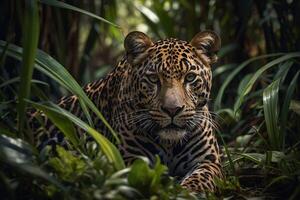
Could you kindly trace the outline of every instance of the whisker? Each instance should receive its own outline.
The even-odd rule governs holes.
[[[197,120],[200,125],[202,119],[203,120],[207,120],[210,125],[216,130],[218,131],[220,130],[220,126],[217,121],[213,120],[210,116],[201,115],[196,115],[194,116],[195,120]],[[199,113],[203,114],[204,112],[201,113],[202,112],[198,112],[198,114],[201,114]]]
[[[195,112],[201,114],[205,113],[210,112],[208,113],[214,117],[216,117],[216,119],[221,121],[223,124],[225,121],[221,116],[216,113],[212,111],[197,111]]]

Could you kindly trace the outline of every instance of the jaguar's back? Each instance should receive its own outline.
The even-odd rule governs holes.
[[[83,89],[92,100],[119,136],[121,143],[118,147],[126,163],[130,163],[138,156],[147,156],[152,163],[154,161],[157,154],[168,167],[171,175],[180,177],[182,185],[194,191],[215,190],[213,179],[221,176],[221,170],[218,145],[213,132],[214,125],[207,104],[209,97],[211,85],[211,70],[210,65],[216,61],[215,53],[220,47],[220,39],[216,34],[210,31],[206,31],[197,34],[190,43],[176,39],[168,39],[154,42],[147,36],[140,32],[131,32],[125,39],[125,46],[126,54],[111,73],[101,80],[89,84]],[[37,131],[36,138],[37,144],[40,148],[49,144],[59,144],[63,145],[67,142],[59,131],[46,119],[45,123],[48,128],[48,132],[42,131]],[[83,115],[78,100],[76,96],[70,96],[61,99],[59,105],[79,116]],[[93,115],[96,128],[106,135],[110,135],[100,119]]]

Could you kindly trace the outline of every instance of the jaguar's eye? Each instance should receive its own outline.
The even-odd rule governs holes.
[[[158,83],[159,79],[159,77],[155,74],[151,74],[147,75],[148,79],[151,83]]]
[[[185,82],[189,82],[189,83],[193,82],[196,78],[196,74],[194,73],[188,73],[185,77]]]

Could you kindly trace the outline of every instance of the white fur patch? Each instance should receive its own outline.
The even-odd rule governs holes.
[[[186,130],[182,129],[163,129],[159,131],[158,134],[161,140],[166,140],[172,142],[177,142],[183,140],[186,134],[187,134]]]

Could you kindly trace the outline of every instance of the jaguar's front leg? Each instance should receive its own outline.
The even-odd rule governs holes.
[[[219,163],[215,163],[209,162],[211,163],[203,163],[189,174],[182,180],[181,185],[191,191],[198,192],[204,192],[206,191],[213,192],[217,189],[216,188],[214,180],[216,178],[221,178],[222,176],[222,172],[221,167]]]
[[[198,192],[203,192],[208,191],[212,192],[216,191],[215,178],[222,178],[223,176],[221,165],[219,147],[217,143],[216,139],[212,131],[208,131],[207,133],[203,133],[204,135],[200,140],[197,145],[193,146],[193,154],[189,156],[193,158],[190,163],[191,168],[187,170],[189,171],[183,179],[181,185],[191,191]],[[190,149],[189,145],[186,146]]]

